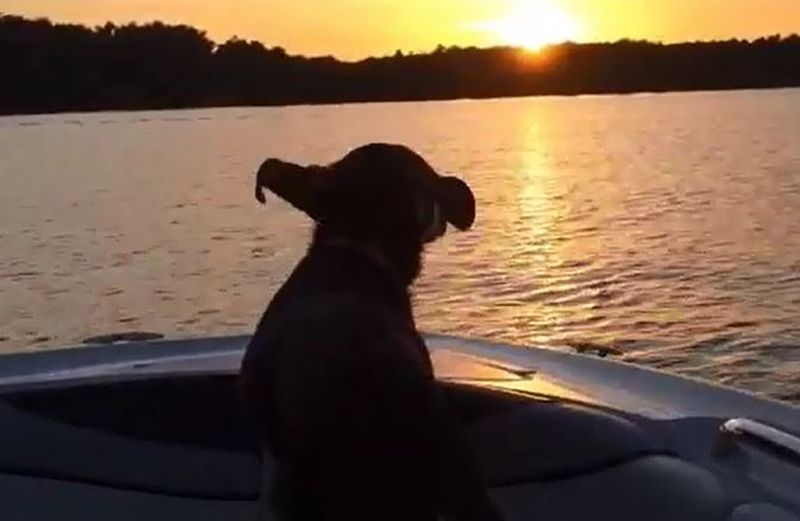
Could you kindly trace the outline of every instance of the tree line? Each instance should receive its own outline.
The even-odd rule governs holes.
[[[159,23],[116,25],[110,23],[96,28],[0,14],[0,114],[38,113],[72,111],[162,109],[243,105],[273,105],[526,96],[784,87],[800,86],[800,35],[772,36],[751,40],[734,40],[670,44],[625,40],[609,43],[559,44],[535,54],[511,47],[439,47],[430,53],[396,54],[348,63],[332,57],[310,57],[291,55],[281,48],[235,38],[218,45],[195,27]]]

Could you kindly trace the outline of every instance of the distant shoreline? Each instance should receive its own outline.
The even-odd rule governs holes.
[[[182,111],[195,111],[225,109],[289,108],[298,107],[335,107],[359,105],[403,103],[427,103],[468,101],[496,101],[535,98],[562,98],[566,99],[575,98],[598,97],[656,95],[704,93],[716,93],[751,92],[786,90],[800,90],[800,85],[795,86],[784,86],[749,88],[706,89],[698,90],[644,91],[595,93],[519,95],[481,98],[475,97],[428,99],[365,100],[361,101],[331,102],[313,102],[288,104],[240,105],[218,105],[177,107],[171,108],[158,108],[122,109],[118,108],[75,111],[36,112],[5,114],[0,114],[0,118],[49,116],[58,116],[90,114],[136,113]]]
[[[290,56],[283,48],[266,48],[262,43],[232,39],[219,45],[192,27],[160,24],[114,26],[110,24],[95,28],[0,15],[0,56],[4,56],[3,80],[0,84],[0,116],[123,111],[144,111],[238,107],[264,107],[337,105],[359,103],[476,100],[541,96],[565,96],[800,88],[800,36],[771,36],[750,41],[737,40],[667,44],[625,40],[611,43],[559,44],[536,54],[510,47],[480,48],[440,47],[427,54],[401,54],[347,63],[331,57]]]

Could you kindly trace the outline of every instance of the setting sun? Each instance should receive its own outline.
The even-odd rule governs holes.
[[[543,0],[521,4],[502,18],[489,21],[481,25],[497,39],[504,44],[522,47],[533,51],[537,51],[548,45],[576,39],[580,37],[580,27],[576,19],[563,9],[547,1]]]

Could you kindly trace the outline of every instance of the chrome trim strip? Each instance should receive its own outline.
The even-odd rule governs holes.
[[[735,418],[727,421],[720,426],[720,432],[721,440],[729,443],[740,440],[752,440],[766,445],[782,453],[793,457],[800,461],[800,438],[796,436],[771,426],[746,418]]]

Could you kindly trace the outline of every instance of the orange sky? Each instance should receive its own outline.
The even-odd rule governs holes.
[[[234,35],[284,47],[292,53],[330,54],[349,59],[392,53],[396,50],[428,51],[440,43],[447,45],[489,45],[519,43],[534,46],[566,36],[577,41],[615,40],[624,37],[668,41],[738,37],[747,38],[776,33],[800,32],[800,0],[292,0],[0,0],[0,12],[34,16],[47,16],[54,20],[98,24],[110,20],[115,22],[160,20],[185,23],[207,30],[212,39],[220,41]]]

